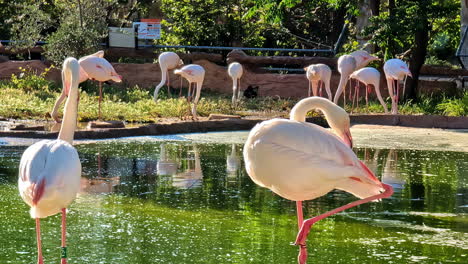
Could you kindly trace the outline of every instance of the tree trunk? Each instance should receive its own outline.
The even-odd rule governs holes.
[[[461,0],[461,34],[463,34],[465,29],[468,25],[468,0]]]
[[[363,34],[364,29],[370,24],[369,20],[372,15],[371,4],[372,0],[359,0],[358,4],[359,6],[359,14],[356,18],[356,29],[357,31],[356,38],[359,44],[359,47],[369,52],[373,52],[373,48],[372,45],[366,45],[371,37]]]
[[[420,11],[418,18],[419,26],[415,32],[414,37],[414,46],[411,53],[409,64],[409,68],[414,78],[407,78],[406,85],[407,89],[405,94],[406,98],[416,100],[418,99],[418,81],[420,73],[421,67],[423,66],[427,52],[427,48],[428,44],[430,27],[427,15],[427,5],[430,4],[428,0],[422,0],[418,3],[419,7],[418,10]]]
[[[387,47],[385,51],[384,58],[385,61],[394,58],[395,46],[393,39],[391,37],[387,39]],[[395,0],[388,0],[388,9],[390,21],[393,21],[395,20]],[[395,34],[394,26],[392,24],[392,22],[391,22],[390,26],[392,30],[392,35]]]

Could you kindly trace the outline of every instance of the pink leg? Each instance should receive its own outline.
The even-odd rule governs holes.
[[[67,257],[66,238],[66,208],[62,208],[62,230],[61,237],[62,241],[61,248],[61,264],[67,264]]]
[[[36,218],[36,234],[37,240],[38,258],[38,264],[42,264],[44,263],[43,260],[42,252],[41,241],[40,221],[40,219],[38,218]]]
[[[356,89],[355,87],[356,91],[356,107],[359,108],[359,101],[360,97],[359,96],[360,84],[358,81],[356,84]]]
[[[296,201],[297,214],[298,220],[298,224],[299,232],[303,224],[303,214],[302,201]],[[301,264],[305,264],[307,259],[307,252],[306,247],[304,242],[304,245],[300,245],[300,248],[298,258],[298,263]]]
[[[369,86],[370,85],[366,84],[366,98],[365,96],[366,100],[366,106],[367,112],[369,112],[368,105],[368,96]]]
[[[170,80],[169,71],[167,71],[166,75],[167,73],[167,86],[168,96],[171,96],[170,87]]]
[[[99,104],[98,109],[99,107],[98,114],[98,120],[101,120],[101,110],[102,94],[102,82],[99,82]]]
[[[327,217],[342,211],[356,206],[361,204],[380,199],[390,197],[393,193],[393,189],[390,185],[382,184],[385,190],[383,193],[376,195],[363,199],[356,201],[350,203],[341,207],[337,208],[323,214],[310,219],[304,220],[302,227],[297,236],[295,244],[301,246],[305,246],[307,236],[313,224]]]
[[[322,92],[324,83],[323,81],[319,80],[318,85],[319,83],[319,96],[322,97],[323,96]]]
[[[309,81],[308,98],[309,97],[311,96],[312,86],[312,81]]]

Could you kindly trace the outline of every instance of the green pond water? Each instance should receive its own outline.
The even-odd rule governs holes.
[[[117,263],[121,264],[160,263],[296,263],[298,248],[291,245],[297,233],[295,203],[281,198],[270,191],[256,186],[247,175],[243,166],[242,152],[244,133],[232,133],[227,137],[232,144],[196,141],[192,135],[185,136],[152,137],[99,141],[78,141],[76,146],[83,166],[82,193],[69,208],[68,221],[68,247],[69,263]],[[353,150],[383,181],[392,185],[396,192],[391,198],[375,203],[365,204],[318,222],[312,229],[308,239],[309,263],[468,263],[468,152],[367,148],[361,145]],[[25,140],[22,145],[0,141],[0,263],[36,263],[35,225],[17,191],[17,170],[22,153],[32,141]],[[60,214],[41,221],[45,263],[59,263],[60,249]],[[310,217],[345,204],[356,199],[352,195],[339,191],[334,191],[325,196],[303,204],[305,215]]]

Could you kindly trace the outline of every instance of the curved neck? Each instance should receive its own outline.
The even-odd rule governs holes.
[[[295,105],[291,111],[290,116],[290,120],[293,120],[301,122],[305,122],[306,116],[309,111],[317,109],[323,112],[328,122],[329,118],[334,118],[330,114],[330,109],[335,106],[334,104],[327,99],[319,97],[310,97],[305,99],[304,99],[299,102]]]
[[[64,116],[62,122],[61,128],[59,133],[58,138],[59,139],[66,141],[71,144],[73,143],[74,134],[76,127],[77,120],[78,100],[78,93],[79,71],[78,61],[77,63],[72,65],[71,66],[67,58],[63,68],[65,78],[71,78],[70,83],[70,91],[64,109]]]

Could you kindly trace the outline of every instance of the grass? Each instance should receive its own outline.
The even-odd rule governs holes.
[[[153,87],[145,89],[137,86],[125,89],[114,85],[104,85],[102,115],[104,120],[120,120],[132,122],[154,122],[161,118],[183,118],[189,115],[189,108],[185,98],[171,98],[166,93],[166,89],[161,89],[158,101],[154,102],[152,98]],[[45,74],[36,75],[23,69],[20,76],[12,76],[11,80],[0,82],[0,116],[7,118],[44,120],[49,118],[48,115],[61,91],[61,87],[43,78]],[[266,97],[242,100],[236,108],[231,107],[231,96],[214,93],[204,90],[198,106],[198,116],[207,116],[211,113],[226,114],[237,114],[245,116],[287,117],[297,100],[272,97]],[[437,114],[451,116],[468,116],[468,91],[460,98],[450,98],[442,96],[433,97],[427,96],[423,97],[416,103],[409,101],[399,106],[400,114]],[[98,86],[94,83],[89,81],[80,85],[79,121],[97,120],[98,116]],[[376,101],[371,101],[368,109],[370,113],[383,113],[383,107]],[[360,108],[353,110],[353,114],[368,113],[364,101],[360,101]],[[349,113],[352,107],[348,104],[345,108]],[[386,104],[390,107],[390,100],[388,99]],[[310,117],[318,113],[311,112]]]

